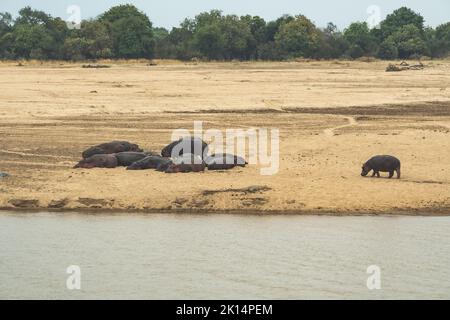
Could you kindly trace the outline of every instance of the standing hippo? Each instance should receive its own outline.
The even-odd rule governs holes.
[[[123,152],[141,152],[143,151],[138,145],[130,143],[126,141],[112,141],[112,142],[100,144],[101,145],[94,146],[86,150],[82,153],[82,157],[85,159],[97,154],[111,154]]]
[[[156,154],[152,152],[121,152],[115,154],[118,160],[118,165],[121,166],[129,166],[136,162],[145,158],[149,156],[153,156]]]
[[[245,167],[247,163],[245,159],[241,157],[230,154],[214,154],[205,158],[205,162],[208,168],[208,170],[226,170],[231,169],[237,166]]]
[[[161,155],[164,157],[171,157],[173,158],[182,155],[186,153],[190,153],[195,154],[203,158],[203,156],[207,154],[208,148],[208,144],[201,139],[196,137],[185,137],[171,143],[162,149]]]
[[[387,155],[379,155],[373,157],[365,163],[363,165],[362,169],[361,176],[366,176],[372,169],[373,171],[372,177],[375,176],[380,177],[380,172],[389,172],[389,178],[392,178],[395,171],[397,174],[397,178],[400,179],[401,171],[400,173],[401,165],[400,160],[395,157]]]
[[[114,168],[118,166],[118,162],[117,157],[113,154],[97,154],[82,160],[76,165],[75,164],[74,168],[84,168],[89,169],[97,167],[98,168]]]
[[[165,171],[172,162],[172,160],[168,158],[164,158],[160,156],[149,156],[133,163],[127,167],[127,170],[138,170],[155,169],[159,171]]]

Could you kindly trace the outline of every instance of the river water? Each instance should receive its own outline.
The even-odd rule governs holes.
[[[399,299],[403,298],[450,299],[450,217],[373,217],[281,216],[207,215],[117,215],[0,213],[0,299],[101,299],[305,299],[376,299],[380,298]],[[80,290],[69,290],[66,283],[68,277],[74,277],[80,285]],[[80,273],[67,274],[68,266],[78,266]],[[370,276],[370,284],[379,284],[380,289],[368,290],[367,281]],[[375,266],[370,271],[375,273],[367,273],[368,266]]]

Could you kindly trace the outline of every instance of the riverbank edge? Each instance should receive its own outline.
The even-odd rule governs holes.
[[[148,208],[144,209],[106,208],[50,208],[44,207],[28,208],[0,207],[0,214],[7,212],[17,213],[18,212],[26,214],[47,212],[52,213],[68,213],[91,214],[157,214],[180,215],[237,215],[270,216],[284,215],[321,216],[412,216],[437,217],[450,216],[450,207],[411,208],[399,208],[388,210],[347,210],[343,211],[337,210],[320,210],[316,209],[294,210],[266,210],[244,209],[219,209],[215,210],[201,209],[188,209],[184,208],[176,209],[166,209]]]

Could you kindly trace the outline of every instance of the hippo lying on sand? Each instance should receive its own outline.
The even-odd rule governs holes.
[[[122,152],[115,154],[118,160],[118,165],[121,166],[129,166],[136,162],[141,160],[149,156],[157,156],[157,154],[153,152]]]
[[[179,173],[179,172],[183,173],[192,172],[200,172],[204,171],[206,167],[205,163],[200,156],[193,154],[187,154],[182,155],[178,157],[173,158],[173,163],[164,171],[167,173]]]
[[[195,137],[184,137],[164,147],[161,153],[162,157],[171,157],[173,158],[181,155],[185,153],[190,153],[195,154],[203,158],[203,155],[207,153],[208,147],[207,143],[205,143],[202,139]]]
[[[204,171],[206,167],[205,164],[183,164],[185,163],[180,164],[176,164],[172,163],[165,171],[165,173],[181,173],[196,172],[200,172]]]
[[[78,164],[73,167],[76,168],[86,168],[88,169],[97,167],[98,168],[114,168],[118,166],[118,162],[117,157],[113,154],[97,154],[88,158],[81,160]]]
[[[401,165],[400,160],[395,157],[387,155],[380,155],[373,157],[365,163],[362,168],[361,176],[366,176],[372,169],[373,171],[372,177],[375,176],[380,177],[380,172],[389,172],[389,178],[392,178],[394,174],[394,170],[397,174],[397,178],[400,179],[401,172],[400,171]]]
[[[164,171],[168,168],[171,163],[172,165],[172,160],[168,158],[164,158],[160,156],[149,156],[133,163],[127,167],[127,170],[138,170],[155,169],[159,171]]]
[[[247,163],[248,164],[244,158],[230,154],[213,154],[213,155],[206,157],[205,160],[206,165],[208,168],[208,170],[224,170],[231,169],[237,166],[245,167]]]
[[[82,153],[82,157],[85,159],[97,154],[111,154],[125,152],[142,152],[143,150],[139,148],[139,146],[135,144],[132,144],[126,141],[112,141],[112,142],[101,144],[90,148],[86,150]]]

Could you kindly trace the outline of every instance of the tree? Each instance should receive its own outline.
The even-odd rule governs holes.
[[[289,22],[282,24],[278,32],[275,37],[276,44],[283,50],[287,57],[309,57],[313,56],[318,47],[320,38],[319,30],[316,27],[309,19],[302,15],[300,15],[295,17],[295,19]]]
[[[367,22],[356,22],[351,24],[348,28],[344,30],[344,38],[348,41],[349,47],[347,51],[348,55],[354,58],[358,58],[365,55],[369,56],[374,55],[377,49],[376,39],[374,38],[369,29]]]
[[[197,50],[205,57],[209,59],[222,59],[225,46],[225,40],[223,35],[221,32],[220,27],[218,23],[212,23],[214,24],[205,25],[201,26],[196,32],[194,36],[194,44]]]
[[[102,15],[99,20],[107,26],[112,42],[112,48],[114,56],[118,58],[150,58],[153,56],[154,48],[154,41],[152,25],[149,19],[145,14],[141,12],[133,5],[121,5],[113,7]]]
[[[428,53],[428,50],[425,42],[423,38],[423,34],[414,24],[410,24],[404,26],[400,28],[394,33],[386,39],[383,43],[390,43],[395,44],[398,51],[398,57],[403,59],[408,58],[413,55],[420,55]]]
[[[339,58],[347,51],[349,46],[348,41],[344,38],[342,33],[337,29],[337,26],[330,22],[327,27],[321,30],[321,36],[320,41],[319,48],[317,52],[314,57],[316,58],[325,59]]]
[[[392,12],[394,13],[388,15],[385,20],[381,22],[380,27],[380,34],[382,38],[380,40],[384,41],[385,39],[393,34],[405,26],[409,25],[413,25],[422,33],[424,29],[424,19],[421,15],[406,7],[402,7]]]
[[[437,27],[435,33],[436,45],[436,49],[435,49],[437,57],[438,56],[445,56],[449,54],[450,50],[450,22],[448,22]]]
[[[398,56],[398,51],[397,46],[393,40],[391,39],[387,39],[381,44],[379,49],[378,56],[379,58],[384,59],[390,60],[391,59],[396,59]]]

